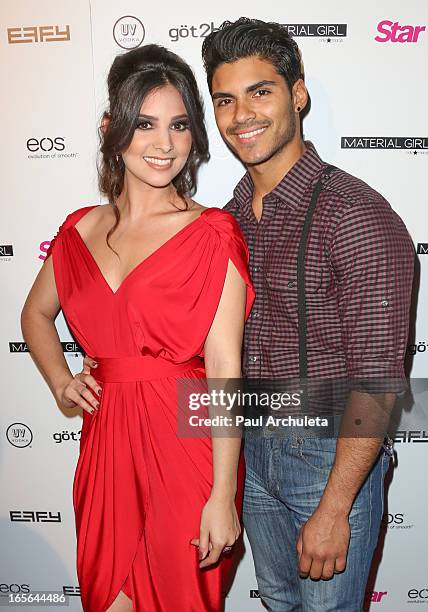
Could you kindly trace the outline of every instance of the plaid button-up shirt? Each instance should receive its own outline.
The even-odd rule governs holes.
[[[404,360],[408,335],[410,302],[414,262],[414,247],[404,224],[382,196],[362,181],[337,168],[323,187],[315,212],[306,250],[306,284],[308,377],[404,379]],[[236,218],[247,241],[250,252],[250,270],[256,294],[256,298],[245,329],[242,371],[244,376],[254,378],[295,377],[299,374],[298,315],[297,306],[297,256],[302,227],[314,187],[325,166],[311,143],[306,142],[306,152],[272,191],[264,197],[262,217],[258,223],[252,208],[253,182],[247,172],[234,190],[233,199],[224,207]]]

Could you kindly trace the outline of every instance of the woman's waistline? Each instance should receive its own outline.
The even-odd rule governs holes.
[[[150,380],[177,376],[189,370],[201,370],[200,375],[205,376],[204,360],[200,357],[195,357],[183,363],[174,363],[162,357],[155,357],[148,355],[140,356],[118,357],[93,357],[98,364],[97,368],[91,368],[91,375],[100,382],[130,382],[142,380]]]

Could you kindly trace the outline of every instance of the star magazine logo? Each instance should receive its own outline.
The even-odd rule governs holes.
[[[424,155],[428,154],[428,137],[409,137],[387,136],[347,136],[341,138],[341,149],[348,149],[381,150],[401,150],[414,156],[423,154]]]
[[[70,26],[48,25],[43,25],[39,26],[13,27],[7,28],[8,44],[34,43],[57,42],[63,42],[70,41]]]
[[[418,43],[420,36],[426,29],[426,25],[401,25],[396,20],[395,22],[388,20],[383,20],[378,23],[377,28],[378,35],[374,37],[376,42],[383,43]]]

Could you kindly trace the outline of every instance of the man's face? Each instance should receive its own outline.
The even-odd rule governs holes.
[[[297,124],[296,115],[287,83],[270,62],[253,56],[230,63],[221,64],[214,72],[212,83],[212,96],[217,126],[225,142],[245,165],[256,165],[267,161],[282,151],[296,136]]]

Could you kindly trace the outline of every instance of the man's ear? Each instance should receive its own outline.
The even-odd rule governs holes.
[[[110,115],[106,110],[103,114],[103,116],[101,122],[100,129],[104,134],[110,122],[111,117],[110,116]]]
[[[303,110],[306,106],[308,102],[308,93],[303,79],[299,79],[293,84],[292,96],[293,104],[295,112],[299,112]]]

